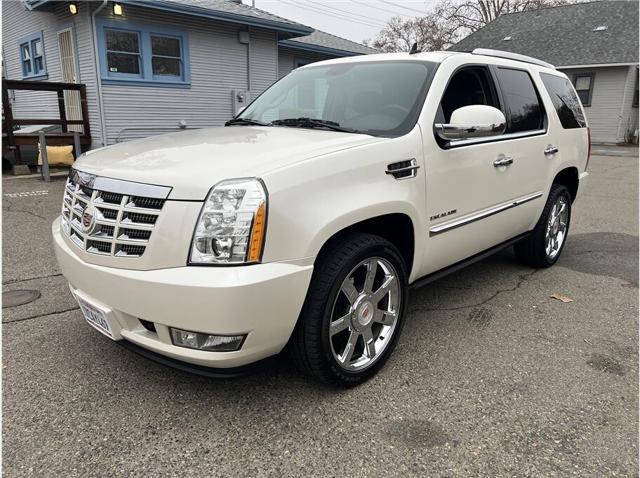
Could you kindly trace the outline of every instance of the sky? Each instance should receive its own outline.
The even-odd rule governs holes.
[[[424,12],[434,4],[436,0],[255,0],[255,7],[289,19],[360,43],[367,39],[373,39],[389,19],[395,16],[406,18],[421,16],[419,12]],[[242,0],[246,4],[251,5],[252,0]]]

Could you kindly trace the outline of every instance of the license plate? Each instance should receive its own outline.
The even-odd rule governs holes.
[[[77,300],[81,309],[85,319],[88,323],[101,332],[114,340],[114,335],[110,324],[106,317],[106,313],[98,308],[89,303],[80,297],[76,295]]]

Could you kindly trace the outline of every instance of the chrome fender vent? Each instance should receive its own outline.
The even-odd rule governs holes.
[[[392,175],[395,179],[400,180],[412,178],[416,177],[419,166],[415,158],[389,164],[385,173],[389,175]]]

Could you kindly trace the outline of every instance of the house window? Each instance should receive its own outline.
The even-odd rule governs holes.
[[[594,76],[593,72],[588,74],[578,74],[574,75],[574,86],[583,106],[587,107],[591,106],[591,100],[593,89],[593,82]]]
[[[42,31],[24,37],[19,40],[19,47],[22,70],[22,77],[25,79],[44,79],[47,75],[44,51],[43,36]]]
[[[634,93],[632,105],[634,107],[638,107],[639,105],[639,75],[640,71],[636,70],[636,79]]]
[[[106,38],[107,66],[109,73],[120,75],[129,75],[140,76],[141,70],[140,40],[138,32],[108,29],[106,29],[105,34]]]
[[[103,21],[99,26],[99,43],[101,51],[101,72],[102,80],[106,82],[119,83],[123,82],[140,84],[176,86],[189,86],[190,78],[187,37],[186,32],[161,28],[145,25],[137,25],[122,21]]]
[[[151,35],[151,43],[152,65],[153,75],[161,77],[182,77],[182,50],[180,37],[175,37],[155,35]]]

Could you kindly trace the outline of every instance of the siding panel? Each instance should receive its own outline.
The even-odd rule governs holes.
[[[226,23],[195,19],[190,17],[163,13],[125,6],[126,20],[147,25],[168,26],[184,30],[189,36],[191,84],[190,88],[178,88],[154,86],[135,86],[112,84],[103,84],[103,90],[108,144],[178,129],[179,121],[184,120],[189,128],[198,128],[222,124],[233,116],[230,90],[247,88],[247,46],[238,42],[238,33],[243,27]],[[277,79],[277,44],[275,32],[251,28],[251,80],[252,86],[251,99],[256,96]]]
[[[301,51],[287,48],[280,47],[278,55],[278,78],[282,78],[292,71],[293,71],[296,59],[303,59],[312,62],[320,61],[332,58],[331,56],[323,55],[318,53]]]
[[[262,30],[250,29],[251,41],[251,98],[253,99],[258,96],[278,79],[278,59],[277,40],[276,33]]]
[[[19,49],[19,38],[37,31],[43,31],[43,36],[45,59],[49,81],[60,81],[59,55],[57,41],[57,32],[60,28],[58,20],[54,13],[26,11],[21,1],[3,2],[2,9],[2,44],[7,79],[22,80],[22,68]],[[45,92],[15,91],[15,100],[12,106],[15,118],[58,118],[57,97],[55,93]]]

